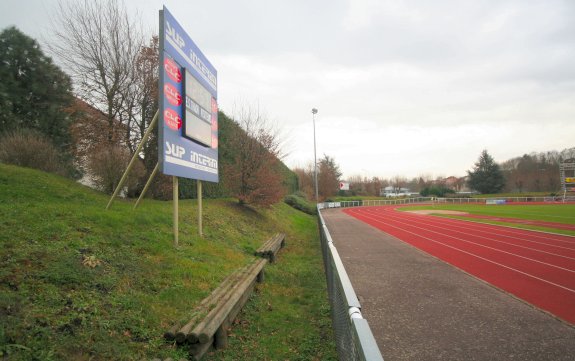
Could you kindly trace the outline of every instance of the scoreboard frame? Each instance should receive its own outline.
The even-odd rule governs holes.
[[[218,140],[217,71],[165,6],[160,11],[160,28],[159,51],[160,55],[159,78],[159,99],[158,154],[159,170],[164,174],[186,178],[214,182],[219,182],[218,159]],[[186,77],[192,77],[195,90],[185,84],[192,80]],[[210,98],[208,107],[206,100],[197,97]]]

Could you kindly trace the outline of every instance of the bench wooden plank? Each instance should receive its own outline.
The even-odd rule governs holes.
[[[285,234],[281,233],[277,233],[265,242],[255,253],[255,255],[260,257],[267,258],[271,263],[275,262],[275,258],[279,250],[285,246]]]
[[[255,288],[255,284],[264,280],[264,267],[269,262],[267,258],[253,260],[254,261],[225,278],[219,286],[215,289],[195,308],[191,319],[182,326],[177,324],[164,334],[165,338],[171,341],[175,340],[179,344],[187,342],[190,346],[190,356],[195,360],[200,360],[211,347],[222,348],[227,346],[228,340],[227,330],[247,302]],[[283,235],[275,235],[268,243],[274,247],[270,251],[279,249]]]
[[[229,298],[217,309],[210,315],[206,316],[207,322],[195,328],[194,329],[191,334],[195,336],[201,344],[209,341],[209,340],[215,333],[218,328],[230,314],[236,304],[248,293],[247,291],[252,283],[254,283],[257,276],[263,269],[267,263],[267,259],[262,259],[255,262],[249,273],[245,279],[241,281],[237,288],[233,290]]]

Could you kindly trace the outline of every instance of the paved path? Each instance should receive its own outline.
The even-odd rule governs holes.
[[[403,360],[575,360],[575,328],[405,243],[345,214],[338,209],[321,211],[362,305],[362,313],[368,321],[386,361]]]

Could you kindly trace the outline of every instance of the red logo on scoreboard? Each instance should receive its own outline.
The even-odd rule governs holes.
[[[166,57],[164,61],[164,68],[169,78],[178,83],[180,83],[182,79],[182,75],[180,69],[180,68],[176,62],[171,59]]]
[[[218,108],[217,103],[215,99],[216,98],[212,98],[211,105],[211,127],[212,131],[217,131],[218,129],[218,120],[217,122]],[[212,148],[216,148],[217,146],[216,147],[212,147]]]
[[[182,97],[176,88],[170,84],[165,84],[164,87],[164,92],[165,96],[170,103],[175,106],[180,106],[182,103]]]
[[[180,117],[174,110],[170,109],[166,109],[164,112],[164,121],[166,125],[173,130],[178,130],[181,128],[182,124],[182,120]]]

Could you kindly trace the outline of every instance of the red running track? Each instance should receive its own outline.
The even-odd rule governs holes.
[[[395,206],[347,208],[344,212],[469,273],[538,307],[549,312],[570,323],[575,325],[575,237],[498,226],[397,211]]]

